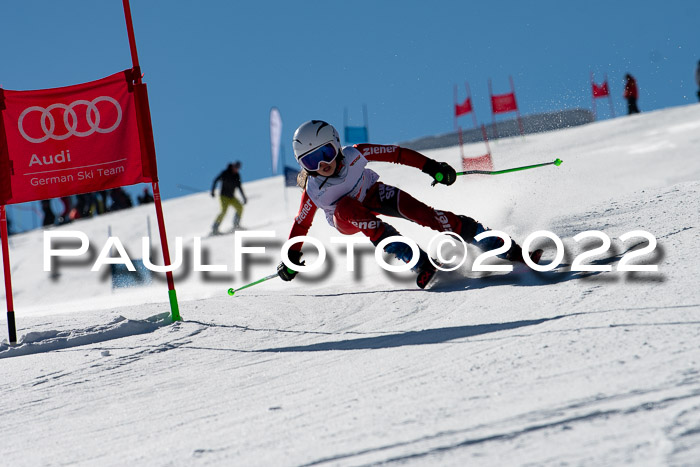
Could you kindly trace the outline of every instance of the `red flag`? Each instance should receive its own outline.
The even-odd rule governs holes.
[[[511,94],[493,95],[491,96],[492,106],[493,114],[508,112],[517,110],[517,106],[514,93],[509,93]]]
[[[609,90],[607,81],[604,81],[599,87],[596,83],[592,83],[592,89],[593,97],[595,98],[608,96],[609,94]]]
[[[142,162],[142,147],[147,150],[148,141],[140,142],[137,120],[137,106],[131,75],[127,70],[96,81],[67,87],[32,91],[16,91],[2,90],[0,97],[0,111],[2,118],[0,131],[0,184],[9,184],[0,193],[0,204],[12,204],[97,191],[154,180],[144,173]],[[2,144],[2,127],[7,144]],[[145,173],[154,174],[147,165]],[[145,154],[144,161],[148,162],[150,156]]]
[[[470,113],[473,110],[471,100],[469,97],[461,104],[456,104],[455,107],[455,116],[458,117],[462,115]]]

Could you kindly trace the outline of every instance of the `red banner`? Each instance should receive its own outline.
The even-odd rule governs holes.
[[[458,117],[462,115],[470,113],[473,110],[471,100],[469,97],[461,104],[456,104],[455,107],[455,116]]]
[[[137,99],[133,90],[146,92],[132,84],[131,75],[127,70],[96,81],[67,87],[32,91],[18,91],[0,90],[0,185],[0,204],[12,204],[104,190],[121,186],[152,181],[148,164],[150,156],[144,153],[145,171],[141,152],[149,152],[148,129],[141,125],[144,141],[139,138],[140,133],[137,118]],[[148,112],[141,96],[138,113]],[[142,115],[142,120],[151,123],[149,115]]]
[[[494,170],[492,158],[490,154],[486,154],[478,157],[473,157],[469,158],[465,157],[462,158],[462,166],[464,171],[475,170],[479,170],[492,171]]]
[[[491,96],[492,110],[494,114],[508,112],[517,110],[517,106],[514,93],[509,93],[511,94],[493,95]]]
[[[608,96],[609,94],[609,90],[607,81],[604,81],[599,87],[596,83],[592,83],[592,89],[593,97],[595,98]]]

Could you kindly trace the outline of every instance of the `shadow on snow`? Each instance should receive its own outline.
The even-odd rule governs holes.
[[[614,283],[623,280],[630,282],[662,282],[666,279],[663,274],[656,272],[629,272],[619,273],[613,266],[613,271],[570,271],[571,264],[561,264],[551,271],[543,272],[535,271],[523,265],[516,265],[510,273],[494,273],[480,277],[466,277],[457,273],[437,273],[434,284],[430,289],[431,292],[451,292],[463,290],[475,290],[488,287],[508,285],[513,286],[540,286],[560,284],[574,280],[591,280]],[[637,248],[644,243],[638,243],[619,253],[587,263],[592,266],[611,266],[620,261],[624,255]],[[660,264],[666,253],[658,246],[653,255],[646,261],[652,264]]]
[[[405,346],[446,343],[453,340],[524,327],[537,325],[566,317],[566,314],[554,317],[532,320],[525,320],[503,323],[484,324],[430,329],[418,331],[413,331],[370,337],[327,342],[300,346],[281,347],[258,350],[257,352],[308,352],[338,350],[356,350],[390,348]]]

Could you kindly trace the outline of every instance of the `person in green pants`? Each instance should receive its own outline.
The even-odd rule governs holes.
[[[221,181],[220,199],[221,207],[221,211],[213,223],[212,230],[213,235],[220,234],[219,227],[230,205],[235,211],[233,222],[233,230],[240,228],[240,220],[242,216],[243,209],[243,205],[247,203],[247,198],[242,188],[240,174],[241,162],[237,161],[230,164],[214,179],[211,191],[211,196],[215,198],[215,191],[217,183]],[[236,188],[240,191],[243,202],[242,204],[235,196]]]

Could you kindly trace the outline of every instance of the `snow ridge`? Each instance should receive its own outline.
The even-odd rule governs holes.
[[[112,322],[102,325],[97,325],[81,329],[75,329],[67,331],[50,330],[46,331],[29,332],[21,336],[16,345],[10,345],[6,340],[0,344],[0,359],[4,358],[21,356],[70,348],[98,343],[151,332],[172,323],[169,312],[165,312],[143,319],[128,319],[122,316],[117,316]]]

